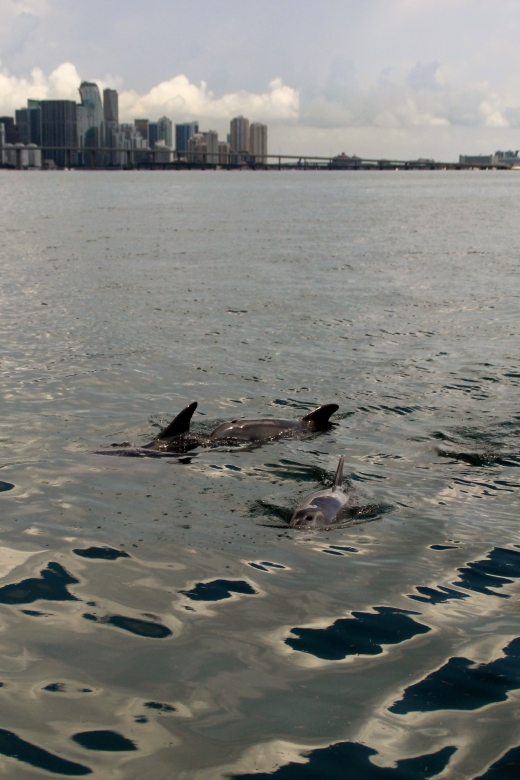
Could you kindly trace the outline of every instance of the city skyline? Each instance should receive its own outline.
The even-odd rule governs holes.
[[[14,118],[0,115],[0,165],[20,167],[40,167],[42,160],[47,167],[51,164],[61,167],[79,166],[94,167],[122,167],[148,162],[167,164],[175,160],[190,163],[217,165],[266,164],[268,152],[268,130],[266,125],[258,122],[250,124],[248,119],[242,116],[232,119],[226,139],[219,139],[218,130],[199,130],[199,122],[175,123],[175,134],[172,120],[165,115],[154,121],[147,117],[136,117],[129,123],[119,122],[119,95],[116,89],[104,88],[102,93],[94,81],[82,81],[78,88],[80,100],[39,100],[28,98],[27,106],[16,109]],[[42,154],[24,151],[23,158],[12,147],[43,147]],[[149,160],[147,153],[151,151],[155,152]]]
[[[228,0],[216,5],[203,0],[195,8],[159,0],[146,10],[133,0],[100,4],[77,0],[72,9],[61,0],[0,0],[0,113],[11,114],[30,97],[71,99],[78,82],[88,79],[119,91],[121,122],[141,116],[168,116],[178,123],[198,121],[222,135],[235,115],[270,124],[270,148],[287,153],[318,154],[340,149],[371,157],[430,157],[454,160],[462,150],[476,154],[499,148],[517,148],[520,131],[520,53],[516,44],[520,27],[520,2],[504,0],[499,10],[487,0],[333,0],[323,9],[312,3],[298,8],[292,0],[267,0],[261,8]]]

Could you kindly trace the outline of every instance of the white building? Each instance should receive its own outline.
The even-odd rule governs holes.
[[[230,127],[230,144],[232,152],[243,153],[248,153],[250,150],[249,146],[250,142],[250,129],[249,120],[241,115],[231,120]]]
[[[251,123],[250,130],[250,140],[249,151],[251,156],[255,158],[255,162],[263,163],[267,163],[268,146],[267,139],[267,126],[259,122]]]
[[[219,162],[219,147],[218,132],[214,130],[209,130],[205,133],[207,148],[207,163],[217,165]]]

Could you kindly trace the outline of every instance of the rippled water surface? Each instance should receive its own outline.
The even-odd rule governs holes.
[[[520,776],[520,582],[519,489],[520,485],[519,228],[520,179],[515,172],[0,173],[1,274],[0,669],[0,769],[13,778],[96,775],[102,778],[236,778],[396,780],[431,778],[506,780]],[[192,428],[202,433],[233,417],[301,417],[320,404],[338,403],[334,427],[325,433],[249,446],[222,445],[160,459],[121,458],[95,454],[115,442],[146,443],[190,401],[199,401]],[[310,492],[330,485],[341,453],[345,456],[348,489],[366,511],[334,530],[306,532],[288,529],[290,508]]]

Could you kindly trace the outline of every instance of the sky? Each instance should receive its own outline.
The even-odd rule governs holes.
[[[520,149],[520,0],[345,0],[260,0],[199,0],[195,3],[161,0],[0,0],[0,115],[11,115],[31,97],[79,100],[78,87],[82,79],[119,89],[121,121],[168,116],[175,122],[199,120],[201,129],[216,129],[225,139],[231,118],[239,114],[268,125],[270,153],[329,156],[341,152],[367,157],[403,159],[426,157],[449,161],[461,154],[489,154],[498,149]]]

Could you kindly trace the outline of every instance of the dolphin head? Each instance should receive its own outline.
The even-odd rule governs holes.
[[[291,518],[289,525],[290,527],[302,530],[306,530],[316,528],[321,528],[328,525],[331,522],[319,507],[307,506],[296,510]]]

